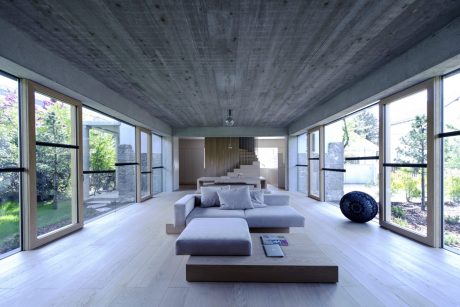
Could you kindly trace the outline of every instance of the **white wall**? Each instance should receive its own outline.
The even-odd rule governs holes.
[[[204,161],[204,153],[205,143],[204,138],[200,139],[180,139],[179,142],[179,184],[196,184],[197,178],[205,176]]]
[[[261,176],[265,177],[268,183],[277,186],[280,188],[284,189],[286,186],[287,168],[286,170],[287,158],[287,151],[286,140],[285,138],[279,139],[260,139],[256,138],[256,148],[278,148],[278,169],[273,169],[261,168]]]

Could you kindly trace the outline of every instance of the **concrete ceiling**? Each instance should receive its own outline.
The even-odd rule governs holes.
[[[227,110],[231,107],[237,126],[261,126],[284,127],[318,105],[444,26],[460,14],[460,1],[449,0],[321,1],[269,1],[263,0],[223,1],[121,1],[12,1],[0,2],[0,17],[19,28],[50,50],[71,61],[81,70],[91,75],[173,127],[222,126]]]

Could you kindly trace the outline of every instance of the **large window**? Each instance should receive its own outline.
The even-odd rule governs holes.
[[[338,203],[344,194],[353,191],[362,191],[367,193],[374,197],[378,202],[379,198],[379,189],[378,182],[379,174],[378,170],[379,166],[379,107],[376,105],[362,110],[345,117],[337,121],[325,126],[325,154],[324,152],[325,165],[324,169],[325,175],[325,200],[334,203]]]
[[[37,216],[36,215],[37,235],[41,236],[77,222],[78,185],[77,180],[77,155],[76,106],[58,99],[53,96],[38,89],[34,92],[35,112],[36,170]]]
[[[445,247],[453,249],[457,252],[460,252],[460,73],[448,76],[443,79],[443,132],[441,136],[443,139],[443,232],[443,242]]]
[[[432,83],[428,82],[419,85],[388,98],[383,102],[384,108],[385,127],[384,158],[383,164],[384,170],[384,179],[385,211],[384,222],[395,230],[402,229],[407,236],[413,234],[415,238],[423,241],[428,235],[428,229],[433,230],[428,225],[428,208],[429,204],[427,195],[428,189],[427,180],[428,166],[427,162],[428,144],[428,106],[432,104],[430,97]]]
[[[89,220],[117,209],[128,204],[133,204],[136,200],[136,167],[135,142],[135,127],[99,113],[83,107],[83,167],[84,179],[83,183],[84,211],[85,220]]]
[[[152,193],[155,194],[161,193],[163,190],[163,162],[162,147],[163,149],[162,142],[162,137],[152,133]]]
[[[297,170],[297,192],[307,193],[307,173],[308,169],[307,158],[307,134],[305,133],[297,136],[297,162],[296,166]]]
[[[0,258],[20,249],[21,245],[21,214],[20,195],[21,173],[19,131],[19,112],[18,89],[18,80],[16,79],[0,75]]]

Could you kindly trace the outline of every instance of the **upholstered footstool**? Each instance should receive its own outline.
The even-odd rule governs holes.
[[[248,225],[244,219],[238,218],[194,218],[187,226],[176,240],[176,255],[183,255],[208,256],[218,256],[222,255],[233,256],[247,256],[251,255],[252,249],[252,243]]]

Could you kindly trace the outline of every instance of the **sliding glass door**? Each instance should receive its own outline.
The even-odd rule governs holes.
[[[433,233],[432,219],[433,215],[432,188],[429,184],[428,178],[433,179],[433,174],[429,172],[428,155],[432,151],[429,147],[428,139],[433,126],[432,112],[429,112],[433,104],[433,81],[428,81],[387,98],[382,101],[383,112],[384,140],[382,144],[384,156],[382,165],[384,173],[384,215],[381,216],[383,224],[387,227],[417,240],[431,244]],[[430,159],[431,163],[435,162]]]
[[[9,76],[0,74],[0,258],[20,250],[21,246],[21,176],[23,169],[21,168],[20,149],[19,104],[18,95],[19,91],[18,80]]]
[[[313,129],[308,132],[308,147],[309,151],[308,160],[308,172],[309,176],[308,185],[308,196],[315,199],[320,200],[322,199],[321,178],[322,177],[321,170],[321,161],[322,163],[321,154],[322,156],[321,147],[321,128],[317,128]]]

